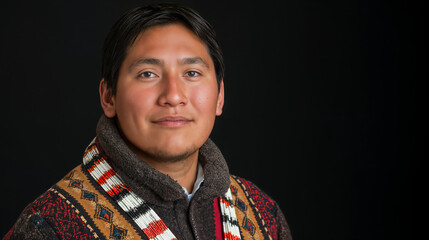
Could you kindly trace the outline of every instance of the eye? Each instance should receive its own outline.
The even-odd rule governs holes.
[[[201,75],[199,72],[195,71],[190,71],[186,72],[185,76],[192,77],[196,77]]]
[[[154,73],[149,71],[146,71],[141,73],[140,72],[139,77],[146,78],[151,78],[156,77],[156,73],[155,75]]]

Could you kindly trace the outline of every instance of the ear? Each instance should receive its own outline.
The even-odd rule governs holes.
[[[222,114],[222,110],[224,105],[224,85],[223,78],[220,83],[220,86],[217,101],[216,112],[216,116],[220,116]]]
[[[112,93],[111,89],[108,89],[107,84],[103,78],[100,82],[99,89],[101,107],[103,108],[104,113],[108,118],[112,118],[116,116],[115,98],[114,97]]]

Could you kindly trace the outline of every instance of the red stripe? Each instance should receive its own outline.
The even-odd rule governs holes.
[[[102,184],[106,183],[107,179],[108,179],[117,173],[111,168],[107,171],[101,176],[96,180],[100,185],[104,185]]]
[[[213,211],[215,227],[215,239],[219,240],[223,240],[225,238],[221,237],[223,236],[223,232],[221,218],[220,206],[219,205],[220,201],[219,198],[215,198],[213,202]]]
[[[96,145],[94,145],[85,152],[83,157],[87,157],[85,156],[91,151],[96,148]]]
[[[220,203],[226,204],[225,205],[225,207],[230,207],[230,203],[225,199],[222,197],[220,199]]]
[[[91,173],[100,163],[104,161],[104,159],[102,156],[101,158],[94,161],[93,165],[92,165],[88,168],[88,172]]]
[[[108,191],[106,192],[110,195],[108,196],[113,196],[117,194],[118,194],[124,190],[126,190],[130,191],[130,189],[127,185],[123,184],[118,184],[120,185],[113,185],[111,189]]]
[[[225,239],[230,240],[241,240],[240,237],[236,236],[229,232],[225,234],[224,235]]]
[[[158,220],[160,221],[156,221],[149,223],[147,228],[142,229],[142,230],[149,239],[153,239],[157,236],[161,234],[166,230],[168,229],[167,227],[162,220]]]

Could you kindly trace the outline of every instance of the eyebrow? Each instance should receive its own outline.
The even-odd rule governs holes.
[[[130,65],[129,70],[129,71],[133,71],[132,70],[140,65],[148,64],[149,65],[157,65],[161,66],[164,64],[163,60],[155,58],[149,58],[143,57],[136,60]],[[178,60],[179,64],[185,65],[200,64],[204,66],[205,68],[210,69],[209,64],[200,57],[188,57]]]
[[[136,67],[140,65],[148,64],[151,65],[163,65],[163,61],[159,59],[153,58],[147,58],[143,57],[136,60],[129,66],[129,71],[131,71]]]
[[[180,63],[184,65],[199,64],[203,65],[205,68],[209,69],[209,64],[200,57],[191,57],[189,58],[184,58],[179,61]]]

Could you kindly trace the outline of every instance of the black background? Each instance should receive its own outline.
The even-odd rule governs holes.
[[[423,34],[427,31],[423,19],[423,8],[406,1],[258,1],[219,1],[181,1],[200,12],[216,29],[226,62],[225,90],[226,100],[223,115],[217,119],[212,137],[224,153],[232,173],[250,179],[276,200],[283,209],[295,239],[411,239],[416,234],[414,212],[419,212],[412,186],[418,184],[417,171],[426,153],[428,126],[427,65]],[[2,2],[0,8],[1,36],[0,78],[1,82],[1,176],[2,202],[0,206],[1,234],[5,234],[24,207],[81,162],[83,150],[95,135],[95,127],[101,112],[98,96],[102,42],[109,29],[123,12],[146,1],[99,0],[95,1],[28,1]]]

